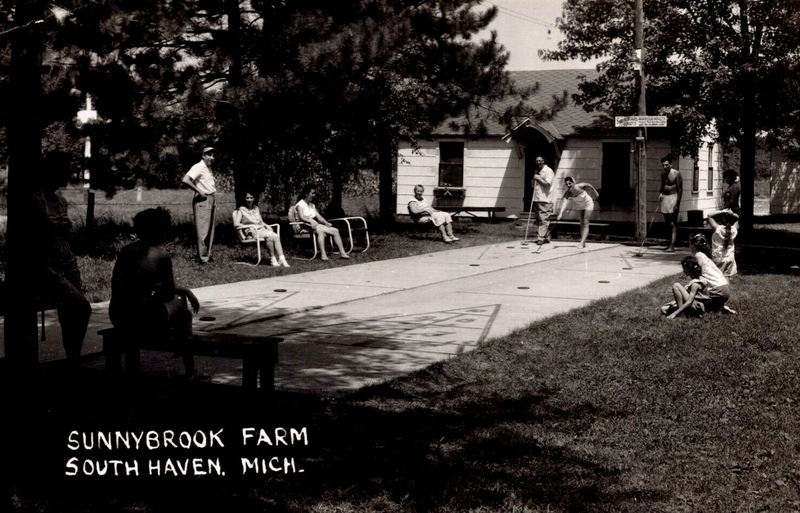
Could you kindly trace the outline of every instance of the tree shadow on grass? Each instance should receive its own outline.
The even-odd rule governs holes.
[[[554,390],[542,389],[512,398],[462,397],[444,409],[436,406],[442,395],[459,395],[458,387],[432,393],[402,393],[381,386],[339,401],[295,394],[278,394],[268,399],[234,387],[187,384],[179,380],[147,378],[111,388],[103,373],[86,372],[65,388],[63,373],[46,369],[36,400],[27,401],[20,449],[14,470],[28,476],[16,490],[23,505],[35,511],[312,511],[468,511],[546,510],[557,511],[619,511],[633,504],[642,507],[663,497],[658,490],[627,489],[620,484],[620,471],[571,441],[595,421],[618,414],[585,403],[566,410],[549,404]],[[63,475],[63,463],[72,453],[64,447],[69,430],[150,429],[194,430],[225,428],[227,449],[221,454],[229,474],[225,477],[116,477],[68,478]],[[242,448],[235,435],[244,427],[308,427],[309,446]],[[305,473],[237,476],[240,457],[293,457]],[[195,449],[172,456],[203,457],[218,454]],[[137,453],[142,459],[152,455]]]
[[[751,246],[744,246],[736,248],[736,261],[739,272],[743,274],[796,274],[800,273],[800,251],[796,247],[773,247]]]

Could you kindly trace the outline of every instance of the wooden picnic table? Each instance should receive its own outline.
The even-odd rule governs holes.
[[[490,222],[494,222],[495,216],[496,213],[505,212],[505,207],[467,206],[440,206],[434,205],[433,208],[440,211],[445,212],[452,213],[453,215],[457,215],[462,212],[473,217],[478,217],[476,213],[483,212],[487,212]]]

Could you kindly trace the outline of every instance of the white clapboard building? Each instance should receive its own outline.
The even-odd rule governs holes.
[[[552,104],[554,96],[561,97],[566,90],[569,98],[568,104],[547,121],[522,120],[512,129],[495,122],[487,122],[487,132],[479,137],[467,137],[451,128],[451,122],[443,123],[432,140],[420,141],[416,149],[407,143],[400,143],[397,162],[397,214],[406,214],[415,183],[425,185],[425,196],[435,205],[434,192],[450,203],[462,201],[464,206],[481,207],[502,207],[506,210],[497,216],[512,216],[527,211],[532,193],[530,184],[536,156],[541,154],[556,173],[555,200],[563,194],[563,178],[570,175],[578,182],[592,183],[601,194],[593,219],[609,221],[634,221],[633,155],[635,128],[614,128],[614,119],[608,114],[587,112],[571,99],[583,77],[592,78],[598,73],[593,70],[539,70],[511,72],[511,77],[520,88],[539,84],[538,92],[527,100],[537,110]],[[723,188],[721,177],[722,150],[710,139],[701,146],[697,158],[679,158],[672,164],[682,172],[684,191],[681,206],[681,220],[686,221],[688,211],[709,211],[720,207]],[[657,207],[661,170],[660,159],[671,151],[663,129],[649,128],[647,145],[647,199],[648,219]]]

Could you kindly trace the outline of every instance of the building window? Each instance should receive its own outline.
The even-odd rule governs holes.
[[[707,162],[708,168],[707,181],[707,187],[708,191],[713,191],[714,185],[714,171],[713,148],[713,144],[709,144],[707,152]]]
[[[463,187],[463,182],[464,142],[440,142],[439,179],[439,187]]]
[[[692,185],[692,192],[699,192],[699,173],[700,175],[698,158],[694,158],[693,161]]]

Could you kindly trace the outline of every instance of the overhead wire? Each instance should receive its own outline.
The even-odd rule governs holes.
[[[555,24],[515,10],[502,6],[490,1],[489,3],[497,8],[499,12],[517,19],[548,28],[556,28]]]

